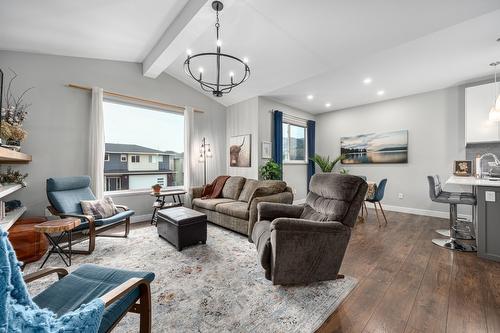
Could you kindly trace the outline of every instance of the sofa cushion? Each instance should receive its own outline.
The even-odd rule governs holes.
[[[286,182],[278,180],[264,180],[258,182],[258,185],[252,193],[248,201],[250,203],[254,198],[272,195],[274,194],[281,193],[285,191],[287,186]]]
[[[85,215],[91,215],[98,219],[103,219],[108,218],[118,213],[118,211],[111,197],[104,197],[103,199],[93,200],[81,200],[80,202],[82,210]]]
[[[222,197],[225,198],[236,200],[239,198],[241,192],[246,180],[244,177],[236,176],[234,176],[229,178],[226,182],[222,191]]]
[[[71,274],[54,283],[32,299],[40,308],[47,308],[59,316],[70,311],[76,310],[82,304],[86,304],[110,291],[131,278],[143,278],[151,282],[155,278],[154,273],[148,272],[137,272],[113,269],[111,268],[87,264],[84,264],[78,268]],[[99,329],[99,333],[107,332],[121,315],[135,300],[140,295],[139,288],[135,288],[126,295],[106,308]]]
[[[254,179],[247,179],[244,185],[240,195],[238,199],[240,201],[248,202],[250,199],[252,194],[258,186],[259,185],[259,181]]]
[[[235,201],[235,202],[220,204],[215,207],[215,210],[220,213],[231,216],[246,220],[248,220],[249,216],[248,204],[245,202],[239,201]]]
[[[206,209],[215,211],[215,207],[219,204],[226,203],[234,202],[234,200],[225,198],[205,199],[197,198],[192,201],[193,206],[195,206]]]

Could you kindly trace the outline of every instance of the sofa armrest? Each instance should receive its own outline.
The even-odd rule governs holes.
[[[115,204],[115,207],[118,209],[123,209],[121,210],[126,211],[131,210],[127,207],[129,206]]]
[[[201,198],[204,188],[205,187],[202,186],[198,187],[192,187],[190,191],[191,193],[191,198],[193,199],[197,198]]]
[[[252,234],[253,228],[257,220],[258,214],[257,207],[259,203],[268,202],[291,204],[293,201],[293,194],[289,192],[280,192],[282,193],[271,194],[273,195],[257,197],[252,200],[249,205],[249,210],[248,237],[249,241],[252,242],[251,236]]]
[[[273,221],[274,219],[283,217],[288,218],[299,218],[305,208],[302,206],[280,203],[262,202],[257,205],[258,214],[257,219],[259,221],[264,220]]]

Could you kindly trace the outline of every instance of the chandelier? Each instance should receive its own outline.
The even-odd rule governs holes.
[[[202,90],[212,93],[215,97],[221,97],[225,94],[230,93],[232,89],[247,80],[250,74],[250,69],[247,63],[249,59],[245,58],[242,60],[234,56],[220,52],[222,43],[220,39],[219,30],[220,26],[219,19],[219,13],[223,8],[223,3],[219,1],[212,1],[212,7],[216,12],[216,21],[215,25],[216,31],[216,52],[209,52],[194,54],[189,50],[187,52],[187,58],[184,63],[184,69],[186,73],[199,83]],[[206,59],[210,59],[216,64],[216,72],[211,74],[212,78],[208,79],[203,77],[204,70],[203,66],[198,68],[198,74],[194,74],[191,67],[197,62],[206,63]],[[236,76],[233,70],[229,71],[227,79],[223,79],[224,76],[222,67],[230,70],[232,66],[241,67],[244,71],[242,75]]]

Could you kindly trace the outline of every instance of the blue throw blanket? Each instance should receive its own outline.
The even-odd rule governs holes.
[[[88,304],[81,305],[79,309],[57,318],[55,314],[48,310],[39,308],[32,300],[29,294],[20,269],[20,265],[10,242],[7,237],[8,234],[0,228],[0,333],[8,332],[31,333],[55,333],[80,332],[89,333],[98,332],[99,327],[104,311],[104,304],[101,299],[97,298]]]

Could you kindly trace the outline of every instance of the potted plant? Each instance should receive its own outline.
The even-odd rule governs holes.
[[[320,168],[322,172],[327,173],[332,172],[333,169],[336,164],[340,161],[344,159],[345,159],[345,155],[342,154],[332,161],[330,161],[330,157],[328,156],[325,157],[317,154],[312,158],[310,158],[310,160],[317,164]]]
[[[13,71],[13,76],[8,83],[5,95],[5,107],[2,107],[0,115],[1,115],[0,138],[2,139],[2,143],[15,150],[19,150],[21,143],[27,136],[27,132],[22,128],[22,124],[24,121],[27,114],[27,109],[29,108],[30,104],[24,102],[24,97],[32,88],[27,89],[18,96],[14,96],[12,91],[13,81],[17,78],[17,74]],[[1,99],[4,96],[0,96]]]
[[[281,166],[272,160],[269,160],[267,163],[260,167],[259,172],[262,179],[267,180],[280,180],[281,178]]]
[[[156,184],[152,186],[153,193],[155,194],[159,194],[162,188],[163,187],[159,184]]]

